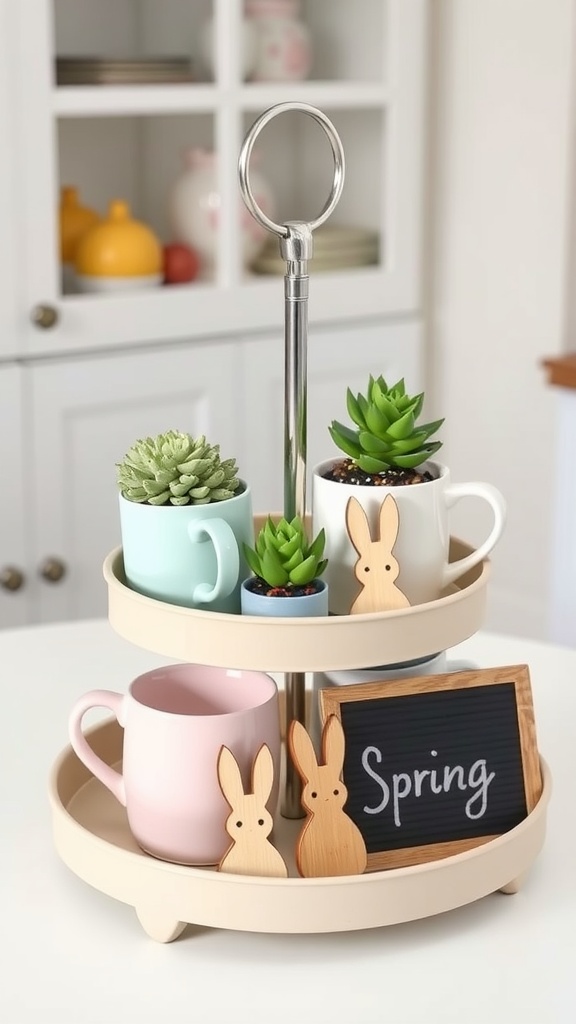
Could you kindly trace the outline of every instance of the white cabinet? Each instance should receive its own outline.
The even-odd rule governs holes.
[[[7,158],[10,148],[9,140],[13,137],[15,122],[13,104],[13,84],[6,50],[8,18],[5,0],[0,0],[0,147],[3,157],[0,161],[0,223],[2,227],[0,234],[0,356],[16,354],[20,351],[23,339],[16,326],[23,307],[17,288],[20,283],[17,264],[17,236],[18,226],[15,215],[16,175],[17,171],[13,160]]]
[[[115,465],[135,438],[174,428],[205,434],[238,460],[240,471],[252,486],[256,511],[282,508],[283,420],[282,277],[243,265],[240,242],[246,213],[239,194],[237,160],[244,135],[259,113],[277,102],[295,100],[320,108],[332,119],[343,140],[347,165],[346,185],[330,225],[373,230],[379,239],[373,262],[326,272],[311,260],[308,429],[310,465],[332,452],[327,423],[344,413],[345,387],[364,388],[369,372],[406,377],[412,387],[421,387],[421,250],[427,0],[302,0],[301,15],[310,30],[314,56],[311,76],[303,82],[243,81],[239,48],[242,0],[0,0],[0,251],[0,456],[9,484],[0,519],[0,570],[13,566],[25,577],[20,589],[0,589],[0,625],[105,614],[107,600],[100,572],[103,555],[119,542]],[[169,194],[181,167],[182,150],[192,145],[215,151],[216,263],[191,284],[104,295],[80,294],[63,281],[59,258],[59,196],[62,185],[76,185],[84,202],[104,214],[110,199],[124,198],[165,244],[175,237],[169,214]],[[272,120],[257,140],[258,158],[277,199],[276,221],[315,218],[330,192],[332,164],[330,148],[315,121],[300,112]],[[60,84],[56,75],[58,57],[127,58],[181,57],[191,54],[193,79],[167,84]],[[205,74],[197,60],[197,40],[210,17],[214,23],[215,74]],[[58,582],[42,575],[47,558],[66,569]]]
[[[410,312],[419,309],[424,120],[426,0],[359,0],[352,6],[346,0],[304,0],[301,17],[309,25],[314,53],[313,70],[308,80],[282,83],[244,82],[240,73],[239,34],[242,0],[191,3],[187,0],[17,0],[0,0],[6,32],[4,46],[13,84],[14,118],[8,127],[17,170],[14,214],[18,222],[20,283],[18,312],[21,352],[43,355],[274,327],[278,320],[277,277],[253,273],[242,265],[239,242],[243,210],[237,182],[237,157],[246,130],[261,111],[278,101],[299,100],[322,108],[333,120],[342,137],[347,161],[346,187],[330,224],[376,229],[380,252],[374,265],[315,275],[311,320],[315,323]],[[216,270],[210,279],[184,286],[170,286],[104,296],[63,294],[60,284],[57,207],[61,185],[77,185],[85,202],[103,212],[112,197],[127,199],[137,216],[151,225],[163,243],[173,238],[168,198],[187,145],[215,150],[219,185],[210,202],[219,203]],[[277,196],[277,220],[309,219],[319,213],[329,192],[332,159],[327,142],[316,123],[305,115],[289,113],[269,124],[258,140],[262,166]],[[216,79],[203,81],[201,67],[191,65],[199,80],[174,84],[56,85],[55,64],[57,56],[78,55],[95,57],[194,55],[195,42],[208,16],[215,17]],[[56,311],[58,322],[47,331],[31,323],[31,311],[41,303]]]
[[[15,366],[0,367],[0,444],[3,478],[2,497],[0,511],[0,628],[21,625],[29,621],[28,586],[29,570],[25,537],[31,511],[31,496],[28,490],[31,476],[30,451],[25,452],[22,440],[23,411],[20,368]]]

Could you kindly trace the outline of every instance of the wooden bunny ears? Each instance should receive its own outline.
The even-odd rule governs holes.
[[[347,790],[341,779],[345,749],[344,733],[339,719],[332,714],[327,720],[322,733],[322,763],[318,762],[312,742],[304,726],[296,720],[291,723],[288,738],[290,753],[303,782],[302,803],[307,815],[296,843],[296,863],[299,874],[304,877],[327,877],[364,873],[367,863],[367,852],[361,831],[343,809],[347,798]],[[274,822],[266,806],[273,787],[274,768],[270,749],[264,743],[255,758],[252,769],[251,792],[245,793],[238,764],[232,752],[225,746],[221,749],[218,760],[218,776],[222,792],[231,809],[225,828],[232,840],[217,869],[235,874],[287,877],[288,870],[282,857],[268,839]]]
[[[345,748],[344,733],[339,719],[333,715],[327,719],[322,736],[322,764],[318,763],[312,742],[303,725],[296,720],[291,723],[288,739],[292,758],[303,782],[302,804],[308,814],[298,839],[296,849],[296,861],[299,874],[304,877],[335,876],[363,873],[367,863],[367,853],[363,838],[356,825],[343,809],[347,796],[347,790],[341,779]]]
[[[377,540],[372,540],[369,522],[364,509],[355,497],[349,498],[346,508],[346,526],[351,541],[359,556],[354,568],[354,573],[362,588],[350,608],[350,614],[399,609],[407,607],[411,604],[395,582],[400,572],[400,567],[393,553],[399,529],[399,514],[397,505],[392,495],[388,494],[381,505],[379,513],[379,536]]]
[[[218,866],[219,870],[237,874],[285,877],[289,874],[284,860],[268,839],[273,826],[273,821],[266,805],[272,791],[274,778],[274,765],[269,747],[264,743],[257,754],[252,767],[251,792],[245,794],[238,762],[230,750],[223,745],[218,758],[218,778],[222,792],[231,809],[226,822],[226,830],[233,841]]]

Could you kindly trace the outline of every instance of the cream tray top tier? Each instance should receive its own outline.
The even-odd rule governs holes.
[[[179,660],[215,665],[227,664],[239,669],[288,672],[300,672],[360,668],[393,664],[431,655],[460,643],[476,632],[483,623],[490,566],[487,559],[464,575],[437,600],[393,611],[351,615],[285,619],[220,613],[175,606],[146,597],[130,589],[125,582],[121,547],[107,555],[103,570],[108,589],[109,621],[114,630],[125,639],[148,650]],[[450,548],[450,562],[470,554],[472,547],[452,537]]]

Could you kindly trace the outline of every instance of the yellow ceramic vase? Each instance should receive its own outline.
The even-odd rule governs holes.
[[[110,203],[107,217],[83,234],[76,249],[75,266],[79,287],[85,291],[122,290],[158,285],[162,280],[162,247],[154,232],[145,224],[132,218],[129,206],[126,202],[116,199]]]
[[[81,205],[77,188],[72,186],[64,186],[61,190],[61,195],[59,211],[60,235],[60,254],[62,263],[73,265],[77,246],[84,233],[98,223],[99,217],[95,211],[88,207]]]

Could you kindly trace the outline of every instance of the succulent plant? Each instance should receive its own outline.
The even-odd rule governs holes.
[[[347,392],[347,410],[356,430],[334,420],[329,428],[330,435],[338,447],[343,451],[364,471],[370,473],[381,473],[392,467],[413,469],[431,457],[441,446],[442,442],[428,440],[443,423],[443,419],[417,426],[417,419],[421,412],[424,399],[424,393],[413,396],[406,394],[404,380],[400,380],[390,388],[382,376],[375,379],[370,376],[366,394],[353,395],[349,388]]]
[[[326,568],[327,560],[322,558],[325,544],[325,533],[322,529],[311,544],[308,543],[305,529],[300,517],[295,516],[290,523],[283,517],[276,526],[269,515],[266,522],[259,532],[254,550],[244,544],[244,552],[247,562],[254,574],[264,580],[270,587],[303,586],[320,576]]]
[[[189,504],[198,505],[232,498],[239,485],[235,459],[220,460],[219,445],[208,444],[204,436],[195,439],[189,434],[171,430],[156,437],[138,440],[129,450],[121,463],[117,464],[117,480],[122,495],[130,501],[155,505],[169,504],[178,506]]]

